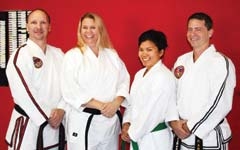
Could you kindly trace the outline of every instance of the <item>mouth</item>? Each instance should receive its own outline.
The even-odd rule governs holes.
[[[197,37],[190,37],[189,40],[193,42],[198,41],[200,39]]]
[[[85,38],[88,39],[93,39],[95,37],[92,35],[85,35]]]
[[[150,59],[148,56],[147,58],[145,57],[140,59],[144,62],[146,62],[150,60]]]

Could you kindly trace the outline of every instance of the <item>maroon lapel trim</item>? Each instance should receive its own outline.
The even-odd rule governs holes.
[[[17,63],[17,60],[19,52],[21,48],[27,45],[28,44],[25,44],[20,47],[18,49],[15,55],[13,62],[16,70],[21,80],[23,85],[24,85],[26,91],[32,101],[38,110],[43,116],[47,121],[48,119],[48,117],[47,116],[38,104],[30,91],[28,86],[25,80],[24,79],[24,78],[21,72],[16,63]]]

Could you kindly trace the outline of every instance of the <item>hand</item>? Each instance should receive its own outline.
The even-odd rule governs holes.
[[[130,138],[128,134],[128,130],[130,126],[130,123],[124,123],[122,129],[121,133],[121,137],[123,141],[130,142]]]
[[[183,123],[183,126],[182,126],[185,131],[189,133],[191,132],[188,127],[187,124],[187,122]]]
[[[104,103],[101,108],[102,109],[100,109],[103,116],[110,118],[114,116],[116,112],[119,108],[124,99],[124,97],[120,96],[119,96],[115,98],[112,102]]]
[[[188,137],[188,135],[189,137],[191,133],[187,126],[187,121],[185,120],[177,120],[173,121],[170,121],[169,124],[173,130],[174,132],[179,138],[184,139]]]
[[[119,107],[119,106],[115,101],[111,101],[113,102],[104,103],[102,106],[101,112],[103,116],[110,118],[114,116]]]
[[[53,109],[51,112],[50,116],[48,121],[52,128],[58,128],[63,119],[65,112],[63,109]]]

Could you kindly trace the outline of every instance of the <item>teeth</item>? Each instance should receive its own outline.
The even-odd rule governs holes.
[[[93,38],[93,36],[91,35],[87,35],[84,37],[89,38]]]
[[[142,58],[143,61],[148,61],[150,59],[148,58]]]
[[[192,40],[190,41],[194,41],[198,40],[198,37],[194,37],[190,38]]]

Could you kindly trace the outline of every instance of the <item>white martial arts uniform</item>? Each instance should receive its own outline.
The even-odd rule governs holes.
[[[36,146],[38,133],[40,125],[47,121],[52,109],[55,108],[65,108],[65,103],[62,98],[60,90],[60,79],[59,75],[62,63],[64,53],[58,48],[48,45],[47,46],[46,54],[44,54],[40,47],[32,41],[28,39],[25,45],[24,45],[13,53],[10,58],[8,63],[6,72],[14,102],[16,104],[22,108],[29,117],[27,117],[21,114],[15,109],[13,110],[6,136],[6,140],[9,145],[9,149],[20,150],[36,150]],[[56,149],[58,143],[59,133],[59,129],[53,129],[48,125],[44,128],[43,133],[44,147],[52,147]]]
[[[89,47],[87,47],[83,54],[79,48],[74,48],[68,51],[65,55],[63,63],[63,70],[61,84],[64,99],[72,108],[67,114],[67,131],[68,149],[75,150],[85,150],[85,131],[88,118],[91,114],[83,112],[84,107],[80,106],[86,103],[93,98],[94,98],[103,102],[109,102],[118,96],[128,96],[130,80],[130,77],[125,65],[121,60],[115,51],[106,48],[99,51],[98,58]],[[115,115],[111,118],[107,118],[102,115],[94,115],[88,133],[88,150],[118,150],[118,139],[120,131],[120,124],[118,116]]]
[[[159,60],[147,73],[144,77],[145,68],[139,70],[136,74],[133,82],[131,87],[130,96],[127,100],[129,104],[126,108],[124,113],[123,122],[130,122],[130,126],[128,132],[131,139],[132,140],[138,143],[139,150],[170,150],[172,147],[172,134],[169,128],[154,132],[150,132],[160,123],[175,120],[178,116],[176,106],[176,86],[174,77],[171,71]]]
[[[182,149],[194,149],[195,136],[196,136],[203,140],[203,149],[225,149],[228,147],[226,145],[231,138],[231,131],[228,123],[226,117],[232,108],[232,104],[234,88],[236,84],[235,69],[233,64],[229,58],[227,63],[224,58],[220,53],[216,51],[214,45],[211,45],[207,50],[203,52],[196,62],[193,61],[193,52],[186,53],[178,58],[174,66],[175,73],[178,67],[182,65],[182,69],[183,75],[178,79],[177,86],[177,105],[180,117],[187,120],[187,126],[192,131],[192,135],[186,139],[182,140]],[[226,83],[223,82],[227,76]]]

